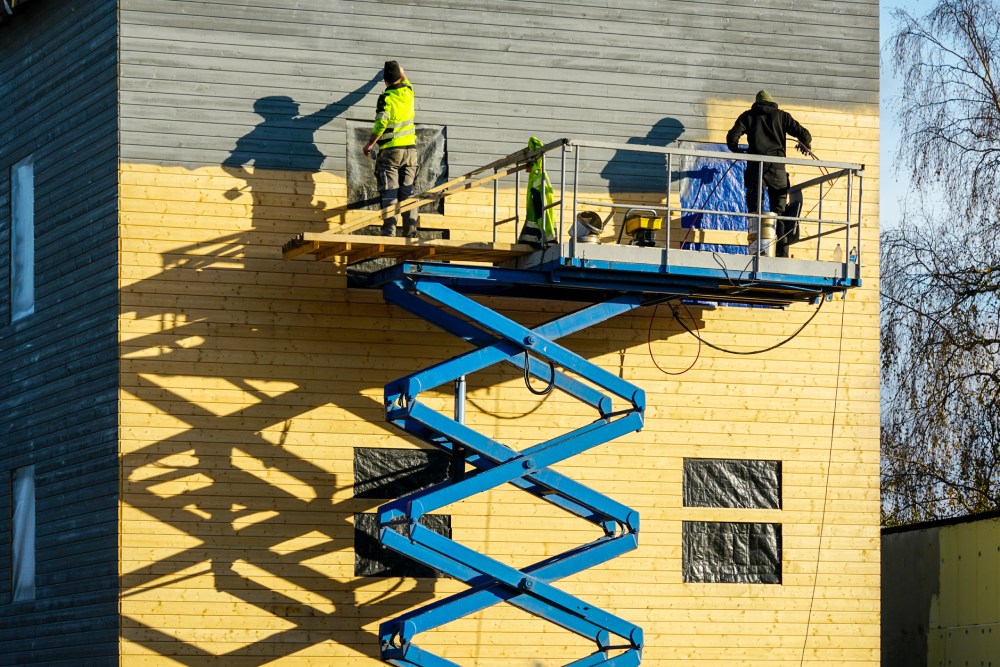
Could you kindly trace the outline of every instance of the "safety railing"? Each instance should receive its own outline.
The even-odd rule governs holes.
[[[567,139],[560,139],[535,149],[522,149],[410,198],[376,211],[370,211],[343,224],[335,226],[328,231],[335,233],[350,233],[377,222],[386,216],[395,216],[459,193],[464,192],[492,183],[494,194],[493,218],[495,230],[497,223],[498,184],[500,179],[512,175],[516,178],[515,191],[520,192],[519,172],[528,170],[535,161],[543,158],[548,153],[560,147],[565,147]]]
[[[462,192],[488,185],[492,187],[492,237],[495,242],[508,226],[516,243],[525,220],[521,207],[522,199],[528,195],[528,187],[520,175],[539,161],[553,188],[552,200],[544,203],[542,210],[556,210],[557,226],[554,240],[566,249],[565,256],[575,258],[579,252],[577,235],[572,232],[579,213],[599,207],[611,211],[605,222],[631,210],[641,210],[662,216],[664,237],[655,244],[664,250],[664,262],[669,265],[672,250],[682,249],[687,239],[675,239],[672,227],[685,225],[684,216],[712,216],[745,220],[748,233],[756,229],[756,239],[765,239],[765,220],[788,223],[809,230],[792,242],[800,248],[815,240],[814,259],[861,265],[862,249],[863,185],[864,164],[801,158],[776,157],[719,151],[600,142],[562,138],[533,150],[523,149],[389,208],[371,212],[330,231],[346,233],[380,220],[384,214],[395,215]],[[707,200],[698,206],[685,206],[680,195],[685,175],[677,171],[686,163],[727,164],[726,173],[740,162],[757,163],[756,212],[748,212],[749,205],[737,210]],[[611,151],[617,156],[630,154],[655,155],[662,159],[662,192],[643,191],[643,201],[628,201],[629,194],[611,193],[606,200],[580,194],[582,178],[595,172],[597,165],[608,163],[599,157]],[[806,215],[777,215],[764,211],[765,173],[768,164],[817,174],[785,189],[790,201],[801,198],[803,205],[812,204]],[[513,180],[513,214],[500,218],[501,201],[510,193],[501,194],[501,183]],[[825,239],[843,246],[839,257],[822,244]],[[753,254],[758,258],[767,251],[767,243],[757,242]],[[618,234],[620,244],[622,219],[607,229]],[[558,159],[558,170],[549,173],[553,159]],[[598,156],[582,169],[590,154]],[[595,183],[594,192],[608,186]],[[650,197],[660,201],[650,204]],[[621,190],[628,192],[628,183]],[[807,200],[806,192],[814,195]]]
[[[756,228],[757,239],[765,238],[763,225],[766,218],[807,229],[792,242],[800,247],[815,240],[814,259],[861,265],[862,250],[863,186],[864,166],[860,164],[812,159],[774,157],[737,153],[566,139],[560,157],[558,182],[552,186],[555,194],[551,207],[558,208],[558,239],[566,245],[570,257],[576,257],[578,238],[571,231],[579,213],[586,208],[604,208],[616,212],[635,210],[651,211],[662,215],[664,239],[656,245],[664,249],[664,261],[669,265],[671,249],[679,249],[681,243],[675,241],[672,228],[685,216],[713,216],[747,220],[747,232]],[[606,202],[580,198],[581,164],[585,162],[588,152],[654,154],[662,156],[665,186],[661,195],[662,205],[650,205],[648,191],[643,201],[627,201],[629,195],[613,194]],[[757,163],[756,212],[728,209],[708,201],[699,206],[685,206],[680,201],[680,187],[684,178],[676,173],[683,160],[735,165],[740,162]],[[806,215],[775,215],[764,211],[765,165],[792,166],[803,172],[816,171],[818,175],[790,186],[785,190],[791,201],[801,197],[803,205],[812,204]],[[840,256],[822,243],[824,238],[842,247]],[[766,248],[765,243],[756,243],[754,253],[759,257]],[[620,221],[612,230],[621,238]],[[806,192],[815,194],[806,200]]]

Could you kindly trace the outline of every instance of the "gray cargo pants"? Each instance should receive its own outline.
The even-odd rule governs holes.
[[[376,179],[381,199],[382,209],[395,204],[412,196],[417,169],[417,152],[415,147],[397,147],[385,149],[379,152],[376,163]],[[403,235],[407,237],[416,237],[418,228],[418,209],[413,209],[402,214],[404,225]],[[398,215],[388,215],[383,219],[382,236],[395,236]]]

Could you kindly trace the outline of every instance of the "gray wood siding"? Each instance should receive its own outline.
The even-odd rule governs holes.
[[[390,57],[403,61],[418,94],[418,122],[447,125],[453,174],[522,146],[531,134],[549,140],[561,136],[617,141],[646,136],[657,123],[668,117],[683,125],[682,140],[721,140],[708,134],[708,99],[744,99],[749,105],[756,90],[767,87],[783,104],[855,111],[876,106],[878,99],[878,41],[877,2],[840,0],[737,0],[732,2],[567,0],[563,2],[432,0],[424,2],[338,2],[275,0],[265,3],[122,0],[122,149],[125,162],[208,165],[220,163],[238,139],[259,121],[251,102],[268,95],[288,95],[300,104],[304,115],[359,87]],[[371,115],[378,89],[316,133],[316,145],[326,157],[323,169],[344,172],[344,118],[368,119]]]
[[[42,0],[25,5],[0,27],[0,199],[0,483],[0,536],[0,661],[5,664],[118,665],[117,570],[117,166],[117,6],[112,0]],[[10,324],[10,287],[11,165],[31,154],[35,160],[35,313]],[[36,468],[36,600],[13,604],[10,593],[10,470],[31,464]]]

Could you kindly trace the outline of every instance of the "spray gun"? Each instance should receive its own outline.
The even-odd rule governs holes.
[[[804,155],[808,156],[814,160],[819,161],[820,159],[811,149],[801,142],[797,142],[795,148]],[[828,175],[828,170],[824,167],[819,167],[820,170],[823,175]]]

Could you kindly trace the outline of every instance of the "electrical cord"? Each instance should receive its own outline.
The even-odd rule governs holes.
[[[726,353],[737,355],[746,356],[760,354],[773,350],[786,344],[798,336],[812,321],[821,310],[825,299],[820,298],[819,305],[809,318],[790,336],[784,340],[768,347],[759,350],[741,351],[729,349],[723,347],[712,343],[706,340],[686,325],[680,318],[677,313],[675,308],[671,307],[671,311],[674,318],[686,331],[710,348]]]
[[[742,282],[742,276],[747,273],[757,255],[751,255],[749,260],[739,272],[740,277],[736,283],[730,275],[729,270],[725,265],[720,254],[716,251],[711,252],[713,259],[722,270],[725,277],[730,286],[739,290],[744,290],[755,285],[758,281],[752,279],[746,282]]]
[[[822,195],[818,201],[809,211],[805,216],[799,216],[802,217],[810,217],[825,197],[834,187],[841,177],[842,176],[837,176],[832,182],[826,192]],[[796,149],[802,153],[810,157],[815,161],[820,161],[820,158],[810,149],[800,142],[796,144]],[[825,167],[820,166],[819,169],[824,176],[829,175],[829,170]]]
[[[651,360],[656,368],[666,375],[676,376],[681,375],[691,370],[699,360],[702,348],[702,342],[700,338],[698,340],[698,346],[696,354],[690,365],[682,371],[676,372],[666,370],[659,365],[653,353],[652,346],[652,327],[660,304],[659,303],[654,306],[653,312],[651,314],[647,334],[647,347]],[[683,304],[689,318],[693,321],[695,320],[686,305]]]
[[[526,348],[524,354],[523,377],[526,388],[533,394],[539,396],[544,396],[549,394],[553,389],[555,385],[555,379],[556,373],[554,365],[550,360],[544,360],[549,367],[550,371],[550,378],[545,389],[541,390],[536,390],[531,384],[529,371],[531,358]]]
[[[820,526],[819,540],[817,546],[815,566],[806,625],[800,659],[800,667],[804,664],[816,598],[822,547],[825,534],[826,519],[830,488],[830,481],[835,434],[840,391],[845,321],[846,317],[846,301],[842,307],[839,338],[835,391],[834,395],[831,422],[830,441],[828,452]]]

